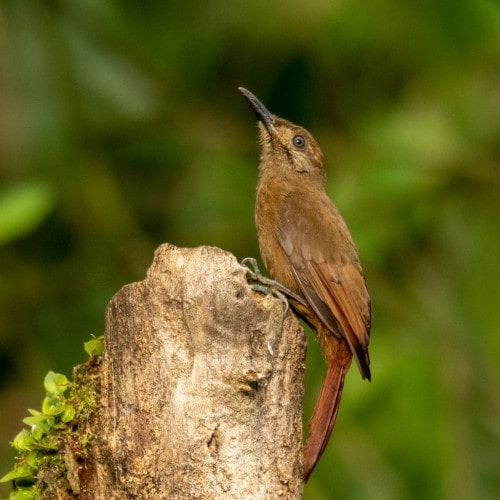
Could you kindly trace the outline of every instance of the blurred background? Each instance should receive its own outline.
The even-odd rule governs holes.
[[[305,489],[304,499],[500,499],[500,269],[500,3],[492,0],[440,0],[420,2],[405,0],[220,1],[4,0],[0,14],[0,477],[12,467],[13,450],[9,446],[29,408],[41,408],[44,374],[51,369],[70,376],[72,367],[86,359],[82,343],[102,331],[106,302],[126,283],[143,279],[156,247],[165,240],[178,246],[214,245],[234,253],[238,259],[258,255],[253,215],[259,150],[254,117],[236,88],[241,85],[251,90],[275,113],[309,128],[322,147],[328,172],[328,191],[345,217],[358,247],[373,300],[372,383],[363,382],[354,368],[349,375],[337,424],[327,451]],[[309,336],[304,421],[310,416],[324,370],[316,342]]]

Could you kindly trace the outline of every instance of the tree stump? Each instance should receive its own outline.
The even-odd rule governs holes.
[[[101,399],[98,414],[99,425],[90,448],[92,466],[80,490],[80,498],[109,499],[234,499],[300,498],[302,491],[302,429],[301,416],[305,347],[305,336],[295,317],[279,299],[254,292],[246,283],[245,270],[231,254],[210,246],[184,250],[165,243],[158,248],[145,280],[123,287],[109,303],[106,314],[105,350],[101,370]]]

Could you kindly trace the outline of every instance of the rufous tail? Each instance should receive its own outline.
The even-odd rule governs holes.
[[[331,341],[337,344],[335,352],[328,355],[324,352],[327,364],[327,368],[325,376],[314,410],[313,414],[308,424],[309,431],[304,450],[304,482],[306,482],[314,469],[318,461],[325,449],[333,429],[339,407],[345,376],[349,368],[352,357],[351,353],[347,344],[343,341],[331,338]]]

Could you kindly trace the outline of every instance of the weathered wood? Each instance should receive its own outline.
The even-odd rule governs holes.
[[[99,411],[99,427],[91,446],[92,474],[82,491],[92,491],[92,498],[107,499],[141,498],[148,499],[300,498],[302,490],[302,437],[301,408],[305,347],[305,337],[292,312],[286,313],[280,300],[253,292],[246,282],[245,271],[232,255],[217,248],[205,247],[182,249],[166,244],[158,248],[145,280],[126,286],[116,294],[108,306],[106,317],[105,352],[102,365],[101,404]]]

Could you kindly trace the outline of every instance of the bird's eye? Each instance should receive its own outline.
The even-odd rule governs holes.
[[[305,145],[305,140],[303,136],[301,135],[295,135],[292,140],[293,145],[298,148],[302,149]]]

